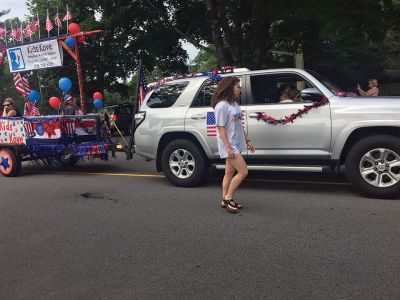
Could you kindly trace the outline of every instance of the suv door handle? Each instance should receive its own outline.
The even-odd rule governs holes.
[[[256,113],[250,113],[249,116],[251,118],[257,118],[258,116],[258,114]]]
[[[190,116],[190,118],[195,120],[200,119],[204,119],[207,117],[203,114],[194,114]]]

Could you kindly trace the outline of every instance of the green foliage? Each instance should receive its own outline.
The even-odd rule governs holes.
[[[392,29],[387,32],[385,37],[384,44],[385,56],[384,67],[384,71],[387,76],[392,79],[400,80],[400,31],[396,30],[397,29]]]
[[[58,7],[61,18],[65,13],[65,5],[69,5],[74,22],[78,23],[83,31],[101,29],[103,33],[86,37],[86,43],[80,45],[86,100],[90,103],[93,91],[101,91],[109,95],[107,101],[115,102],[135,98],[136,70],[139,59],[143,61],[149,82],[156,81],[171,74],[189,72],[186,65],[187,55],[181,46],[181,40],[187,40],[202,50],[190,64],[189,71],[196,72],[215,69],[225,65],[255,69],[293,66],[293,53],[298,52],[304,53],[305,67],[335,79],[344,86],[351,86],[370,77],[380,79],[387,77],[394,79],[400,77],[399,54],[399,34],[396,28],[400,27],[400,1],[388,0],[322,0],[283,0],[279,1],[265,0],[119,0],[112,1],[98,0],[79,1],[75,0],[28,0],[27,4],[32,15],[39,13],[42,37],[47,34],[44,27],[47,8],[50,16],[54,16]],[[75,63],[68,55],[64,54],[64,68],[42,70],[31,75],[33,82],[37,82],[40,74],[40,85],[44,87],[45,98],[55,95],[59,97],[58,78],[66,76],[73,80],[73,94],[79,94],[77,81]],[[5,80],[0,85],[0,92],[5,93]],[[60,33],[65,34],[65,25]]]
[[[210,53],[203,50],[200,50],[194,60],[190,62],[189,67],[189,71],[192,72],[197,72],[210,71],[215,69],[219,69],[217,58],[215,55],[210,54]],[[214,48],[212,45],[210,48]]]

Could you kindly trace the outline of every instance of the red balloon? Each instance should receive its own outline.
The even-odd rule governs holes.
[[[49,103],[52,108],[54,108],[58,109],[60,106],[61,102],[59,98],[57,97],[52,97],[49,99]]]
[[[80,28],[78,24],[74,23],[70,23],[68,27],[69,32],[72,34],[76,34],[80,32]]]
[[[77,37],[76,38],[77,42],[79,43],[83,43],[85,40],[85,36],[79,36]]]
[[[93,95],[93,99],[103,99],[103,96],[101,92],[95,92]]]

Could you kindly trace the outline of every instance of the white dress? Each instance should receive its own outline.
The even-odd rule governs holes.
[[[233,150],[234,154],[238,154],[242,152],[247,151],[247,147],[242,122],[243,115],[240,106],[235,102],[232,104],[224,100],[218,103],[214,109],[216,121],[216,126],[221,126],[225,127],[226,134],[229,142]],[[228,156],[227,152],[218,131],[217,138],[219,154],[221,158],[227,158]]]

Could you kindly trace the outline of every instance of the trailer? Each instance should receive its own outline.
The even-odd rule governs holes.
[[[63,52],[67,53],[76,61],[76,67],[82,115],[63,115],[10,117],[0,117],[0,174],[9,177],[18,176],[21,171],[21,165],[23,161],[31,161],[56,162],[63,166],[73,166],[82,158],[109,160],[110,155],[114,157],[116,151],[125,152],[128,159],[132,158],[132,145],[122,138],[124,144],[116,143],[112,137],[110,129],[110,117],[105,109],[94,114],[86,114],[83,84],[79,54],[79,41],[81,37],[101,33],[100,29],[88,32],[76,32],[72,34],[54,37],[18,45],[9,45],[5,47],[0,47],[0,66],[8,55],[11,72],[19,72],[19,64],[15,70],[11,63],[10,54],[11,50],[21,56],[24,63],[23,71],[61,67]],[[74,39],[73,47],[66,44],[66,39]],[[48,51],[38,56],[35,51],[42,51]],[[40,60],[35,61],[40,56]],[[74,27],[78,27],[76,23]]]

